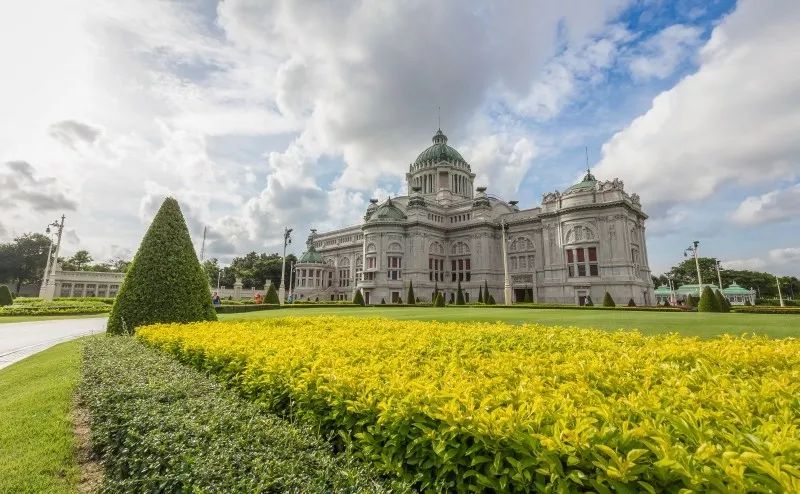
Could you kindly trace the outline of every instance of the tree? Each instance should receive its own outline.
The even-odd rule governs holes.
[[[89,266],[93,260],[93,259],[87,250],[81,250],[77,251],[74,255],[63,262],[62,267],[63,270],[72,271],[81,271],[88,270]]]
[[[495,305],[496,303],[494,297],[490,294],[488,298],[488,305]]]
[[[13,304],[13,298],[11,293],[7,285],[0,285],[0,306],[8,306]]]
[[[171,322],[191,322],[217,319],[215,310],[212,304],[207,278],[197,258],[180,206],[174,198],[165,199],[144,237],[134,258],[112,307],[107,326],[108,332],[114,334],[132,333],[136,327],[147,324]]]
[[[483,287],[481,286],[479,286],[479,290],[478,303],[484,303],[483,291]]]
[[[279,296],[272,282],[270,282],[265,296],[264,303],[269,304],[280,304]]]
[[[612,297],[609,292],[606,291],[604,296],[603,303],[603,307],[615,307],[616,305]]]
[[[443,294],[440,292],[438,292],[435,297],[434,302],[434,306],[437,307],[445,307],[445,302]]]
[[[636,307],[636,304],[633,298],[630,298],[627,305],[629,307]]]
[[[524,303],[531,303],[533,302],[532,297],[532,290],[525,289],[524,292]]]
[[[416,299],[414,294],[413,285],[411,281],[409,281],[409,285],[407,294],[407,298],[408,304],[415,304]]]
[[[36,233],[28,233],[14,239],[13,242],[0,244],[0,281],[6,281],[15,284],[15,292],[19,293],[21,285],[27,283],[38,283],[42,281],[48,253],[50,248],[50,240],[47,236]]]
[[[698,312],[719,312],[719,308],[718,301],[712,290],[709,286],[703,288],[698,306]]]
[[[465,301],[464,294],[462,289],[460,280],[459,279],[457,286],[456,305],[465,305]]]
[[[355,304],[361,306],[365,306],[365,301],[362,294],[360,289],[357,289],[354,296],[353,300],[353,304]]]
[[[402,297],[398,297],[397,303],[398,305],[402,305],[403,304],[403,300]]]
[[[382,296],[381,300],[380,305],[386,305],[385,297],[384,299]]]

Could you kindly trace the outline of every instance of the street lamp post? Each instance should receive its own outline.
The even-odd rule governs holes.
[[[286,227],[284,233],[284,241],[283,250],[282,267],[281,278],[279,292],[279,303],[283,305],[285,301],[285,294],[286,294],[284,278],[285,278],[286,251],[287,245],[291,243],[290,235],[293,229]]]
[[[776,274],[775,277],[777,286],[780,304],[781,307],[784,307],[785,305],[782,295],[779,278]]]
[[[503,258],[504,280],[504,305],[511,305],[511,287],[509,277],[507,261],[506,238],[506,232],[507,226],[505,219],[501,220],[502,238],[502,252]]]
[[[699,264],[699,241],[695,240],[684,252],[684,256],[687,257],[687,253],[691,253],[694,257],[697,272],[698,284],[698,297],[702,289],[702,279]]]
[[[717,258],[716,261],[716,269],[718,277],[719,289],[721,290],[723,289],[720,272],[720,262]]]
[[[295,263],[293,260],[290,264],[290,269],[289,290],[289,294],[288,296],[289,300],[293,301],[293,289],[294,273],[294,269]]]
[[[58,219],[48,226],[47,231],[49,234],[51,226],[57,228],[57,241],[55,251],[52,253],[52,241],[49,249],[44,278],[40,292],[40,296],[46,300],[52,300],[55,294],[55,283],[54,279],[58,256],[60,251],[60,245],[64,227],[65,215],[62,214],[59,223]]]

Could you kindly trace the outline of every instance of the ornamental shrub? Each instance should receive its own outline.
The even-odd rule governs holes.
[[[699,303],[697,307],[699,312],[719,312],[719,304],[717,299],[714,293],[710,287],[706,286],[702,291],[701,296]]]
[[[197,258],[180,206],[174,198],[167,198],[162,204],[144,237],[123,281],[108,319],[107,332],[114,334],[133,333],[134,329],[141,325],[163,322],[191,322],[218,319],[211,301],[211,296],[207,277]]]
[[[81,400],[88,409],[91,420],[91,447],[105,468],[100,492],[130,493],[151,492],[195,492],[218,493],[253,492],[292,492],[315,493],[342,492],[407,492],[408,488],[397,482],[384,481],[347,453],[333,455],[329,444],[311,427],[285,420],[240,396],[207,374],[182,364],[170,356],[128,338],[94,338],[87,342],[83,352],[82,381],[79,388]]]
[[[609,292],[606,291],[604,296],[603,303],[603,307],[615,307],[616,305],[612,297]]]
[[[629,307],[636,307],[636,304],[633,298],[630,298],[627,305]]]
[[[434,306],[437,307],[445,307],[445,302],[443,294],[440,292],[436,294],[434,301]]]
[[[381,298],[380,306],[381,305],[386,305],[386,303],[385,298]]]
[[[728,300],[720,290],[715,290],[715,297],[719,308],[719,312],[730,312]]]
[[[483,288],[482,286],[479,286],[479,292],[478,299],[478,303],[484,303]]]
[[[0,285],[0,306],[7,306],[12,305],[14,301],[10,290],[7,285]]]
[[[744,304],[746,306],[752,306],[752,304],[749,299],[747,299]]]
[[[398,303],[398,305],[402,305],[403,304],[403,300],[402,297],[398,297],[397,305]]]
[[[452,292],[451,292],[449,297],[449,301],[448,303],[452,305],[453,304],[455,304],[455,294]]]
[[[593,301],[590,295],[588,295],[585,304],[585,306],[593,307],[594,305]]]
[[[365,301],[362,294],[360,289],[356,289],[356,291],[353,300],[353,304],[355,304],[361,306],[365,306]]]
[[[465,300],[463,291],[461,286],[461,282],[459,279],[457,286],[456,305],[465,305]]]
[[[496,305],[496,303],[494,297],[490,294],[489,293],[488,300],[487,304],[490,305]]]
[[[524,292],[524,303],[531,303],[533,302],[532,295],[532,290],[525,289]]]
[[[264,304],[280,304],[279,296],[271,280],[264,300]]]
[[[407,293],[407,298],[408,304],[415,304],[416,298],[414,294],[413,286],[413,282],[409,280],[409,285]]]
[[[670,304],[668,299],[665,299],[663,306],[664,307],[670,307]]]

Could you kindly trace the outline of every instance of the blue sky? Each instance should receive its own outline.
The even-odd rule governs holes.
[[[99,6],[87,0],[34,1],[5,6],[0,14],[0,58],[9,69],[0,83],[0,105],[10,117],[0,123],[0,201],[11,206],[0,222],[0,240],[42,228],[63,212],[68,216],[67,254],[86,247],[99,259],[130,255],[165,194],[175,195],[181,203],[194,237],[209,227],[209,253],[224,260],[251,250],[278,251],[283,225],[295,227],[298,253],[309,228],[329,229],[357,223],[369,199],[404,193],[404,172],[436,131],[438,106],[444,130],[490,192],[534,208],[545,192],[567,187],[584,173],[586,146],[593,171],[602,179],[621,178],[629,192],[640,194],[647,214],[650,264],[657,273],[676,263],[691,240],[701,240],[701,254],[720,258],[730,265],[800,275],[800,162],[800,124],[795,111],[800,100],[800,7],[796,1],[694,1],[520,2],[308,2],[242,0],[190,2],[142,1],[123,6]]]

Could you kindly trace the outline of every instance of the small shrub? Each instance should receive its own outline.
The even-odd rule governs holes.
[[[525,289],[524,292],[524,303],[533,303],[532,292],[532,290]]]
[[[360,289],[357,289],[354,296],[353,300],[353,304],[355,304],[361,306],[365,306],[365,302],[362,294]]]
[[[633,298],[630,298],[627,305],[629,307],[636,307],[636,304]]]
[[[748,306],[749,307],[753,305],[750,301],[751,300],[747,299],[744,304],[744,306]]]
[[[0,306],[9,306],[13,304],[14,300],[10,291],[7,285],[0,285]]]
[[[445,307],[445,302],[443,294],[441,292],[437,293],[434,302],[434,306],[437,307]]]
[[[407,299],[409,304],[415,304],[416,298],[414,294],[413,285],[414,284],[410,281],[409,280],[409,285],[407,293]]]
[[[465,305],[465,300],[463,291],[461,286],[461,282],[459,279],[457,286],[456,305]]]
[[[264,304],[280,304],[279,296],[275,287],[271,281],[270,282],[264,300]]]
[[[586,297],[588,298],[587,299],[585,305],[586,306],[591,307],[595,306],[594,305],[593,301],[590,295]]]
[[[490,294],[489,293],[488,300],[487,304],[490,305],[496,305],[496,303],[494,297]]]
[[[603,303],[603,307],[615,307],[616,305],[612,297],[609,292],[606,291],[604,296]]]
[[[381,300],[380,304],[382,305],[386,305],[386,303],[385,298],[381,298]]]
[[[714,293],[710,287],[706,286],[702,291],[701,296],[699,303],[697,307],[699,312],[719,312],[719,304],[717,299]]]

